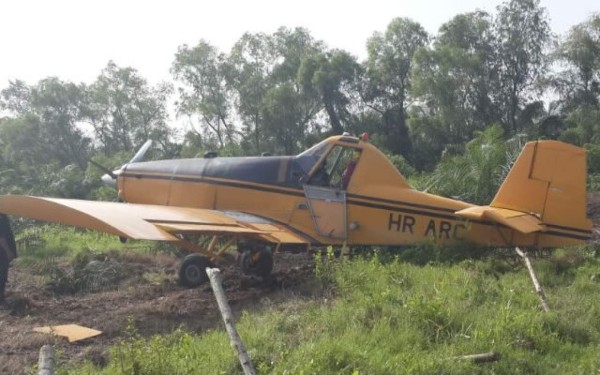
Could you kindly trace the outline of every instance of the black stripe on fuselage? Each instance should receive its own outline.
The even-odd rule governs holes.
[[[349,197],[359,198],[365,200],[369,200],[373,202],[366,202],[354,199],[348,199],[349,204],[378,209],[433,217],[448,220],[466,222],[467,220],[456,215],[450,215],[447,213],[454,213],[452,209],[431,206],[418,204],[413,203],[359,195],[349,194]],[[121,177],[167,180],[210,184],[214,185],[234,187],[244,189],[251,189],[261,191],[304,197],[304,192],[300,190],[288,188],[282,188],[276,185],[264,186],[260,186],[250,182],[214,180],[200,177],[182,176],[172,176],[136,173],[122,173]],[[541,232],[544,234],[566,237],[582,240],[589,240],[591,239],[591,231],[573,228],[557,226],[549,224],[548,226],[559,229],[577,231],[590,235],[586,237],[572,234],[553,231]],[[509,228],[504,225],[497,223],[471,220],[469,221],[480,225],[491,226],[498,226],[502,228]],[[438,213],[403,207],[391,206],[389,204],[409,206],[409,207],[422,208],[441,212]]]
[[[128,172],[121,175],[123,177],[168,180],[187,182],[204,183],[222,186],[226,186],[270,192],[304,197],[304,191],[292,188],[274,185],[269,185],[269,187],[262,185],[257,185],[253,182],[248,182],[236,180],[223,181],[200,177],[184,176],[174,176],[147,174]],[[444,214],[438,214],[425,211],[412,210],[408,209],[402,212],[418,214],[426,214],[431,216],[453,220],[465,221],[456,215],[446,215],[449,213],[455,213],[454,209],[438,207],[402,201],[391,200],[387,199],[353,194],[348,194],[348,198],[354,198],[389,204],[400,205],[443,212]],[[383,209],[396,210],[399,207],[363,202],[353,199],[348,199],[349,203]]]
[[[348,197],[363,199],[380,202],[385,203],[396,204],[400,204],[412,207],[427,209],[446,212],[450,213],[454,213],[457,209],[437,207],[428,205],[411,203],[410,202],[398,201],[376,197],[372,197],[354,194],[348,194]]]
[[[585,234],[590,235],[592,234],[592,231],[590,230],[583,229],[570,227],[557,225],[551,224],[545,224],[547,227],[551,228],[555,228],[561,230],[571,231]]]

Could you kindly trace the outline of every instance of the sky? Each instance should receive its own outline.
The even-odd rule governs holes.
[[[383,31],[394,17],[408,17],[420,23],[430,34],[435,34],[440,25],[451,19],[454,15],[479,9],[493,13],[502,0],[304,0],[300,1],[272,0],[171,0],[167,1],[111,0],[0,0],[0,89],[7,87],[9,80],[21,79],[31,84],[50,76],[56,76],[66,81],[92,83],[110,59],[121,67],[133,67],[152,84],[171,79],[169,69],[179,46],[186,44],[193,46],[203,39],[218,47],[223,52],[227,52],[244,32],[260,32],[273,33],[279,26],[307,28],[315,39],[322,40],[330,47],[345,49],[362,60],[366,55],[366,41],[376,31]],[[548,10],[553,32],[563,34],[572,26],[585,20],[594,12],[600,11],[600,2],[596,0],[541,0],[541,4]]]

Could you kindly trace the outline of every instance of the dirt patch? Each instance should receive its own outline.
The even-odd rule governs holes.
[[[107,348],[126,336],[125,330],[131,318],[138,332],[145,336],[170,332],[178,328],[197,333],[220,326],[221,322],[216,302],[209,284],[196,289],[185,289],[177,286],[175,278],[178,262],[177,258],[162,254],[155,256],[126,255],[117,257],[120,266],[130,270],[128,277],[120,279],[117,286],[100,292],[68,294],[58,293],[53,285],[45,284],[41,287],[32,282],[31,269],[17,265],[11,268],[6,303],[0,306],[0,360],[0,374],[26,374],[37,359],[40,346],[51,342],[59,347],[66,359],[83,360],[87,359],[99,364],[107,362]],[[277,254],[273,276],[267,280],[257,279],[244,276],[231,261],[221,265],[224,287],[233,310],[238,316],[244,310],[260,310],[264,300],[268,299],[270,305],[305,293],[307,284],[313,277],[313,260],[308,254]],[[59,338],[32,332],[33,327],[74,323],[103,331],[102,335],[78,343],[70,344]],[[110,259],[111,268],[117,260]]]

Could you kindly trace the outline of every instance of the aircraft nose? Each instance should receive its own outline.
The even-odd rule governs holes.
[[[102,181],[104,185],[112,188],[116,189],[117,187],[116,179],[112,177],[108,174],[104,174],[101,178]]]

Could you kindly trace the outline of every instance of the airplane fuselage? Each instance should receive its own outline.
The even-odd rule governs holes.
[[[467,241],[486,246],[553,247],[580,243],[589,237],[579,229],[561,226],[550,231],[524,234],[493,222],[466,220],[454,212],[474,206],[464,202],[417,191],[411,188],[400,174],[381,152],[367,142],[347,142],[342,137],[331,140],[321,148],[345,147],[361,153],[348,187],[332,186],[311,186],[311,181],[319,164],[326,158],[327,150],[315,155],[223,158],[166,160],[130,164],[119,173],[118,182],[120,196],[125,202],[238,211],[266,218],[285,225],[300,233],[312,244],[385,245],[402,245],[431,240],[441,243]],[[310,190],[324,193],[311,196]]]

